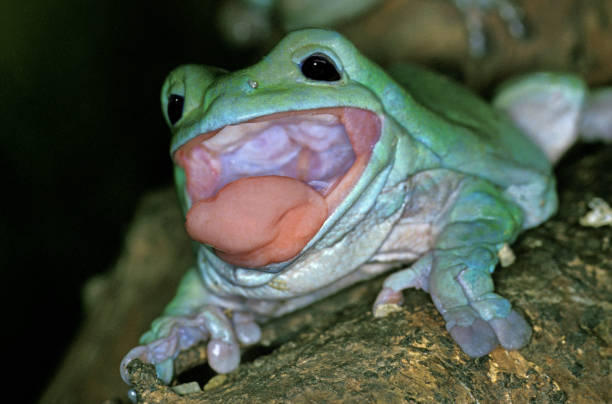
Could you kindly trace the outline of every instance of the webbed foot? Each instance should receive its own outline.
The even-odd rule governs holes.
[[[245,345],[249,345],[258,342],[261,336],[261,330],[250,314],[238,312],[234,313],[231,319],[217,306],[205,306],[196,314],[192,316],[164,316],[154,321],[150,331],[143,335],[140,345],[129,351],[122,361],[120,367],[121,375],[124,381],[129,384],[127,365],[136,358],[155,365],[158,377],[166,384],[171,382],[174,372],[174,366],[173,362],[180,352],[202,341],[208,340],[207,351],[208,362],[211,368],[219,373],[227,373],[237,368],[240,361],[240,349],[239,342]]]
[[[514,310],[508,300],[493,292],[493,285],[488,271],[472,270],[462,265],[449,265],[450,271],[434,271],[434,282],[430,283],[430,277],[433,260],[433,254],[427,254],[410,267],[391,274],[387,279],[373,306],[374,317],[382,317],[397,309],[403,303],[402,290],[409,288],[417,288],[429,291],[434,302],[446,321],[446,329],[465,353],[472,357],[484,356],[500,345],[506,349],[513,350],[521,348],[527,344],[531,335],[531,329],[525,319]],[[472,266],[481,260],[488,261],[494,260],[494,255],[483,250],[475,250],[471,257]],[[444,261],[440,255],[437,262]]]
[[[512,309],[506,317],[495,317],[486,321],[468,305],[445,313],[444,317],[447,322],[446,327],[452,337],[466,354],[474,358],[486,355],[499,345],[508,350],[515,350],[527,345],[531,335],[531,328],[522,316]]]
[[[532,334],[532,329],[524,318],[514,310],[511,310],[510,314],[504,318],[495,318],[489,321],[490,326],[492,327],[502,347],[509,350],[513,350],[520,349],[528,343]]]

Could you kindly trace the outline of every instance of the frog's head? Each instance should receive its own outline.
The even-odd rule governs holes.
[[[214,248],[218,257],[233,265],[254,268],[290,261],[319,237],[350,207],[382,168],[389,164],[392,139],[388,139],[381,95],[388,80],[387,76],[359,53],[346,39],[334,32],[322,30],[302,30],[289,35],[257,65],[232,73],[215,68],[192,65],[181,66],[170,73],[163,86],[161,98],[165,118],[173,133],[171,153],[176,166],[175,174],[186,217],[186,229],[194,240]]]

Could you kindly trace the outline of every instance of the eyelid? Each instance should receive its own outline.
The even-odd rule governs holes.
[[[291,59],[298,69],[300,68],[303,61],[309,57],[319,54],[327,58],[331,61],[341,77],[344,77],[344,69],[339,57],[335,53],[332,49],[323,46],[317,45],[311,45],[300,48],[293,52]]]
[[[172,94],[180,96],[185,97],[185,84],[183,80],[179,81],[177,81],[171,84],[168,89],[167,92],[168,96],[172,95]]]

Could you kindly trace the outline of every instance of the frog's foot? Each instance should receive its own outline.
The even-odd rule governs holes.
[[[480,357],[486,355],[499,345],[509,350],[516,350],[526,345],[531,335],[531,328],[524,319],[512,308],[506,317],[494,317],[488,320],[483,319],[471,306],[463,306],[444,313],[444,317],[446,321],[446,327],[452,337],[466,354],[472,357]]]
[[[403,302],[403,295],[401,291],[396,291],[390,288],[383,288],[379,293],[375,302],[373,306],[372,310],[374,317],[386,317],[388,314],[402,310],[401,309],[401,305]]]
[[[428,290],[429,275],[431,268],[433,255],[431,253],[425,255],[410,267],[402,269],[388,276],[384,281],[382,290],[380,291],[374,304],[372,309],[374,317],[384,317],[393,312],[399,311],[400,307],[403,302],[403,297],[402,290],[410,288]]]
[[[127,365],[136,358],[155,365],[158,377],[165,383],[169,385],[174,373],[174,360],[180,352],[189,348],[202,341],[208,340],[207,349],[207,356],[210,367],[218,373],[227,373],[237,368],[240,361],[240,348],[238,342],[248,345],[258,342],[261,336],[261,330],[250,314],[239,312],[234,313],[231,320],[217,306],[205,306],[200,312],[192,316],[164,316],[154,321],[150,330],[140,339],[143,344],[134,348],[123,358],[120,368],[122,379],[129,384]]]

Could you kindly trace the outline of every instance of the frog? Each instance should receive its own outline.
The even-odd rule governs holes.
[[[216,373],[228,373],[239,367],[241,347],[255,344],[262,338],[261,323],[295,311],[351,285],[388,274],[372,307],[374,319],[401,309],[405,289],[414,288],[427,292],[445,323],[448,334],[468,357],[479,358],[499,347],[517,351],[529,342],[532,332],[530,325],[508,300],[495,292],[491,276],[499,261],[499,253],[513,243],[521,232],[541,224],[556,212],[558,203],[551,160],[540,146],[511,120],[509,113],[518,97],[499,97],[496,108],[451,79],[415,65],[403,64],[386,71],[365,57],[340,33],[322,29],[304,29],[287,34],[267,56],[252,66],[233,72],[216,67],[191,64],[178,67],[167,76],[161,91],[162,112],[172,134],[170,150],[177,192],[185,219],[185,228],[193,242],[197,261],[182,278],[175,297],[119,365],[123,379],[129,384],[128,364],[135,359],[154,364],[159,379],[169,384],[174,376],[174,361],[180,352],[205,342],[208,364]],[[577,77],[558,74],[547,78],[565,89],[572,104],[578,109],[584,104],[585,85]]]

